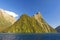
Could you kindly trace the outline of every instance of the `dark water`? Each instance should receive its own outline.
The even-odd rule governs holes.
[[[16,33],[18,34],[12,34],[0,33],[0,40],[60,40],[60,34],[58,33],[51,33],[39,34],[22,34]]]

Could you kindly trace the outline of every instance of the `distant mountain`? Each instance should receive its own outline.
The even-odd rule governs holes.
[[[39,13],[38,11],[38,13],[32,16],[28,16],[27,14],[23,14],[12,26],[3,31],[3,32],[14,33],[50,33],[48,32],[52,33],[50,32],[56,32],[56,30],[55,30],[49,25],[48,25]]]
[[[1,9],[0,10],[0,32],[6,28],[10,26],[15,22],[15,18],[5,12],[5,10]]]
[[[57,28],[54,29],[59,33],[60,33],[60,27],[59,25]]]

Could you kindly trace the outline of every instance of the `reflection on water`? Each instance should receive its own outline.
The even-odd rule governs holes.
[[[18,34],[20,33],[15,34],[11,34],[1,33],[0,36],[0,40],[60,40],[60,34],[58,33],[51,33],[39,34]]]
[[[15,40],[15,34],[8,34],[2,33],[4,34],[0,34],[0,40]]]

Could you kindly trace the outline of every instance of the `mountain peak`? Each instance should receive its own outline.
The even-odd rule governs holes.
[[[13,24],[15,21],[15,17],[14,17],[8,13],[6,12],[5,11],[5,10],[0,8],[0,17],[2,17],[7,21],[11,22]]]
[[[55,28],[59,34],[60,32],[60,25],[56,28]]]
[[[42,19],[42,16],[40,12],[36,12],[38,13],[34,14],[35,17],[41,17]]]
[[[14,12],[6,10],[0,8],[0,12],[3,12],[10,15],[10,16],[17,17],[19,16]]]
[[[29,16],[26,14],[22,14],[22,16]]]
[[[15,18],[7,13],[6,13],[4,9],[0,9],[0,31],[1,31],[10,26],[15,22]]]
[[[49,26],[46,22],[45,23],[43,18],[40,18],[40,13],[39,12],[36,14],[32,17],[31,17],[26,14],[21,15],[19,19],[10,27],[3,31],[3,32],[14,33],[44,33],[53,32],[57,32],[52,28],[50,26],[50,24]]]
[[[22,14],[20,18],[24,18],[29,16],[26,14]]]

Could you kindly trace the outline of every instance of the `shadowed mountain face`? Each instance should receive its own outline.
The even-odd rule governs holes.
[[[60,27],[59,25],[57,28],[54,29],[59,33],[60,33]]]
[[[51,26],[46,23],[42,17],[39,12],[33,16],[31,16],[31,17],[25,14],[22,15],[12,26],[3,31],[3,32],[14,33],[50,33],[48,32],[52,33],[50,32],[56,32],[56,30],[54,30]]]
[[[5,12],[4,10],[0,9],[0,32],[6,28],[10,26],[14,23],[15,20],[14,17],[13,17]]]

